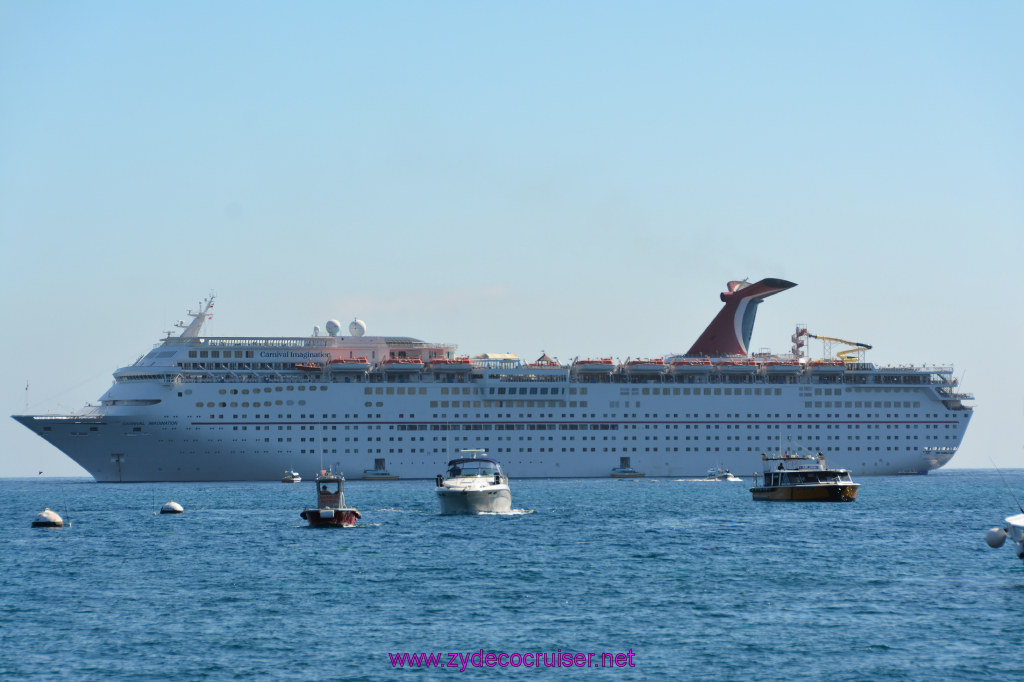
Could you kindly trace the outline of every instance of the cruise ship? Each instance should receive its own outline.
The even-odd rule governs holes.
[[[70,415],[14,415],[15,419],[69,456],[100,482],[279,480],[282,469],[293,469],[307,475],[331,465],[352,472],[385,467],[394,478],[431,479],[460,449],[483,448],[500,460],[513,478],[607,477],[623,467],[652,476],[702,477],[711,465],[742,473],[756,471],[763,452],[792,444],[824,452],[830,462],[857,475],[920,474],[945,465],[957,452],[972,414],[971,395],[960,392],[951,366],[877,366],[865,360],[867,345],[814,335],[798,324],[788,354],[753,353],[748,350],[757,309],[764,299],[796,284],[771,278],[756,282],[734,281],[721,296],[724,306],[686,354],[618,362],[601,358],[559,363],[545,355],[530,363],[510,354],[458,355],[456,346],[403,337],[367,335],[365,323],[355,319],[345,331],[336,319],[303,337],[209,337],[201,331],[212,314],[213,296],[188,313],[193,319],[132,364],[114,371],[114,383],[98,402]],[[806,348],[811,338],[840,343],[845,349],[834,357],[812,361]]]

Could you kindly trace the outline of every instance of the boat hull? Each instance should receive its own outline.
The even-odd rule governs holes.
[[[349,508],[337,509],[323,508],[325,509],[305,509],[300,513],[300,517],[307,520],[311,527],[355,527],[357,520],[362,517],[357,510]]]
[[[436,490],[442,514],[470,514],[493,513],[507,513],[511,511],[511,493],[506,487],[469,490],[463,490],[455,488],[440,488]]]
[[[773,486],[759,486],[750,489],[754,500],[766,501],[851,502],[856,498],[859,484],[824,484],[822,485]]]
[[[13,418],[73,459],[99,482],[202,481],[281,481],[281,470],[317,471],[328,461],[344,471],[372,470],[376,459],[386,455],[389,472],[404,479],[431,479],[450,452],[445,443],[455,439],[495,443],[498,454],[517,478],[603,478],[624,456],[649,477],[703,477],[716,464],[745,475],[755,470],[758,453],[782,433],[799,433],[818,444],[833,464],[857,476],[923,473],[944,466],[957,452],[972,415],[947,388],[931,386],[919,370],[886,384],[875,373],[852,371],[816,384],[813,375],[795,377],[796,383],[765,377],[654,377],[638,385],[617,374],[612,379],[541,381],[529,370],[494,369],[442,380],[427,374],[402,377],[300,377],[263,383],[240,381],[120,381],[102,397],[102,403],[72,415],[17,415]]]

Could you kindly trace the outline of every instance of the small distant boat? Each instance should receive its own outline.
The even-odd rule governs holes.
[[[709,373],[715,368],[710,359],[706,358],[684,358],[675,360],[671,364],[671,370],[673,373],[686,374],[700,374]]]
[[[764,467],[763,484],[759,485],[755,476],[755,486],[750,489],[754,500],[781,501],[823,501],[852,502],[856,497],[859,485],[853,482],[848,469],[827,469],[824,453],[819,452],[815,454],[794,454],[786,453],[773,456],[762,454]]]
[[[332,372],[364,372],[370,369],[371,364],[366,357],[360,357],[356,358],[338,358],[331,360],[328,364],[328,369]]]
[[[429,367],[436,372],[469,372],[473,370],[473,366],[469,357],[460,357],[458,358],[435,358],[430,361]]]
[[[422,371],[425,366],[422,360],[418,358],[391,358],[383,361],[382,365],[384,370],[388,372],[394,372],[409,373]]]
[[[732,474],[730,470],[719,466],[713,466],[708,471],[705,480],[714,481],[740,482],[742,479]]]
[[[312,362],[307,362],[303,363],[296,363],[295,368],[303,371],[310,372],[319,372],[323,370],[323,366],[319,364]]]
[[[657,374],[666,371],[669,366],[663,359],[658,358],[656,359],[640,359],[627,361],[623,367],[625,372],[637,374]]]
[[[990,547],[997,548],[1002,547],[1008,535],[1012,541],[1015,553],[1018,558],[1024,560],[1024,512],[1006,518],[1003,527],[998,527],[990,529],[987,533],[985,538],[987,543]]]
[[[317,492],[317,508],[305,508],[300,514],[301,518],[306,519],[311,527],[353,527],[361,516],[357,509],[346,507],[344,492],[344,478],[341,473],[335,474],[328,470],[321,470],[315,481]]]
[[[384,458],[376,458],[374,468],[363,470],[363,480],[398,480],[400,476],[392,474],[387,470]]]
[[[755,359],[734,359],[732,360],[722,360],[715,364],[720,373],[734,374],[753,373],[758,371],[759,366]]]
[[[436,477],[436,491],[440,504],[442,514],[506,513],[511,511],[511,495],[507,476],[496,461],[485,456],[477,456],[487,454],[485,450],[471,449],[459,451],[472,456],[450,460],[445,475]]]
[[[763,367],[766,372],[770,374],[795,374],[802,371],[803,366],[798,360],[772,360],[764,363]]]
[[[613,478],[641,478],[645,476],[645,474],[634,469],[631,465],[630,457],[620,457],[620,465],[612,469],[610,475]]]
[[[609,374],[616,368],[611,358],[603,358],[601,359],[592,359],[576,360],[571,367],[578,373],[591,374]]]
[[[282,483],[298,483],[302,481],[300,474],[298,472],[291,470],[285,470],[284,474],[281,480]]]

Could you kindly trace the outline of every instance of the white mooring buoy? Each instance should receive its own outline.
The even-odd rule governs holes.
[[[181,514],[185,511],[182,506],[173,500],[163,505],[160,511],[161,514]]]
[[[31,525],[33,527],[39,527],[62,528],[64,525],[63,519],[55,512],[48,508],[45,508],[44,511],[39,513],[35,518]]]

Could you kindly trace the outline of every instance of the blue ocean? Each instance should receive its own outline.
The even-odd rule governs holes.
[[[991,550],[983,534],[1017,509],[1014,495],[1024,500],[1024,471],[940,470],[927,476],[862,478],[858,500],[847,504],[754,502],[745,483],[663,479],[601,480],[511,480],[514,514],[465,517],[439,515],[431,481],[349,481],[346,498],[364,517],[356,529],[309,529],[298,513],[314,502],[314,483],[100,484],[81,479],[0,479],[0,679],[248,680],[565,679],[610,680],[869,680],[1024,679],[1024,567],[1009,545]],[[35,530],[29,524],[47,506],[61,514],[71,527]],[[185,507],[182,516],[155,513],[171,499]]]

